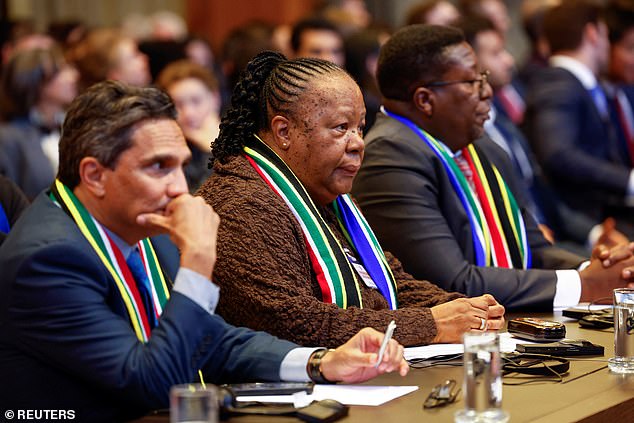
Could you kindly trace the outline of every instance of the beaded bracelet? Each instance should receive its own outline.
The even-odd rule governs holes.
[[[330,384],[335,383],[325,378],[322,371],[321,365],[322,359],[330,350],[324,349],[319,349],[314,351],[309,358],[306,368],[307,373],[310,378],[314,383],[323,384]]]

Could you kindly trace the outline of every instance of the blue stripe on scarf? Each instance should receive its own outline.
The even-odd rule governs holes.
[[[475,264],[478,266],[486,266],[486,256],[484,248],[478,241],[479,239],[476,228],[479,224],[476,219],[464,192],[456,176],[451,168],[442,155],[420,129],[412,122],[405,118],[382,109],[385,114],[407,126],[419,136],[432,150],[442,163],[453,187],[459,198],[468,216],[471,226],[475,257]]]
[[[4,210],[1,204],[0,205],[0,232],[7,234],[9,233],[10,227],[8,219]]]
[[[373,248],[368,239],[365,235],[359,221],[355,217],[354,213],[343,199],[340,195],[336,200],[344,225],[359,256],[361,262],[381,293],[386,299],[391,310],[397,309],[397,304],[393,303],[390,287],[381,264],[374,252]]]

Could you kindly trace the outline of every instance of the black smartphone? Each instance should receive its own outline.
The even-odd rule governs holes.
[[[508,323],[508,332],[517,337],[539,342],[556,341],[565,338],[566,332],[566,328],[562,323],[535,318],[527,317],[511,319]]]
[[[571,307],[563,310],[562,313],[563,316],[579,320],[587,316],[598,316],[603,317],[608,316],[612,317],[613,311],[611,307],[603,309],[593,310],[586,308]]]
[[[297,410],[296,417],[303,421],[311,423],[326,423],[333,422],[348,415],[349,409],[347,405],[342,404],[335,400],[327,399],[326,400],[316,401],[305,407]]]
[[[586,340],[579,340],[565,339],[557,343],[539,344],[519,344],[516,346],[516,350],[521,353],[542,354],[561,357],[590,355],[593,356],[604,356],[604,347],[600,345],[594,344]]]
[[[223,387],[230,389],[236,397],[239,396],[250,396],[273,395],[288,395],[303,391],[308,394],[312,393],[314,384],[311,382],[278,382],[274,383],[262,382],[256,382],[252,383],[247,383],[223,385]]]

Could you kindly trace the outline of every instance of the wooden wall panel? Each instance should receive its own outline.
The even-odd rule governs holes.
[[[192,33],[202,35],[209,39],[215,49],[219,48],[225,36],[233,29],[252,20],[261,20],[276,24],[291,23],[311,12],[316,4],[321,2],[317,0],[186,0],[186,15],[189,28]]]

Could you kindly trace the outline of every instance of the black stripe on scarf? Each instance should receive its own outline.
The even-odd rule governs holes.
[[[477,153],[490,189],[494,204],[498,212],[498,216],[501,223],[503,232],[508,245],[512,263],[514,268],[523,269],[523,262],[520,248],[515,237],[502,194],[504,187],[500,187],[494,172],[492,165],[482,150],[474,144],[474,148]]]
[[[361,308],[361,302],[357,292],[357,285],[354,274],[352,272],[351,267],[345,254],[318,210],[315,205],[312,199],[307,193],[301,183],[282,159],[267,145],[259,140],[254,136],[252,140],[245,143],[248,147],[256,151],[272,163],[287,179],[295,188],[297,192],[309,208],[311,213],[318,218],[317,220],[335,257],[336,263],[343,278],[348,307],[353,306]]]

